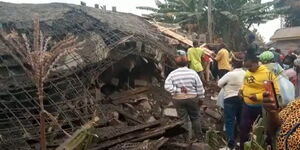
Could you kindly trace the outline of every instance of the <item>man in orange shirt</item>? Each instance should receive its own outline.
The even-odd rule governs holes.
[[[218,66],[218,74],[219,78],[221,78],[227,73],[231,70],[230,60],[229,56],[229,52],[226,48],[224,44],[223,45],[222,43],[221,48],[218,52],[215,58],[216,62],[217,60]]]

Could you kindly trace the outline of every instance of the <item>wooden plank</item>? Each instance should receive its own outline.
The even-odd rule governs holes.
[[[146,129],[144,128],[149,128],[153,127],[158,126],[161,124],[161,120],[157,120],[159,121],[155,121],[148,123],[144,124],[135,126],[129,126],[125,127],[123,126],[113,127],[111,126],[98,129],[96,131],[99,137],[99,142],[110,141],[112,139],[116,139],[117,137],[121,137],[121,136],[135,132],[136,132]]]
[[[140,87],[142,88],[137,88],[130,90],[114,94],[109,97],[110,99],[115,100],[124,98],[134,95],[145,92],[149,90],[149,87]]]
[[[193,46],[193,41],[192,41],[185,37],[172,31],[165,27],[161,26],[156,23],[150,22],[150,23],[158,28],[158,30],[159,30],[164,34],[177,40],[181,42],[190,46]],[[214,52],[208,49],[204,49],[204,53],[210,56],[212,56],[212,55]],[[204,45],[200,46],[201,47]]]
[[[97,146],[93,148],[93,150],[97,150],[106,149],[120,143],[127,142],[127,141],[134,142],[143,141],[143,140],[159,136],[164,134],[167,129],[170,129],[182,124],[184,122],[180,121],[178,121],[164,126],[155,128],[147,131],[143,130],[140,130],[135,132],[131,132],[120,137],[102,142],[98,144],[97,145]],[[145,129],[144,127],[143,129]]]
[[[115,109],[115,112],[116,110],[119,114],[124,116],[124,117],[129,119],[139,124],[143,124],[144,122],[136,118],[131,115],[120,109]]]
[[[141,130],[146,128],[149,127],[156,125],[157,125],[161,122],[159,120],[158,122],[148,123],[151,125],[146,124],[144,125],[140,125],[142,126],[137,128],[140,130],[133,130],[137,132],[129,132],[129,133],[115,139],[109,140],[102,142],[95,147],[91,149],[93,150],[97,150],[106,149],[113,146],[133,139],[136,138],[141,137],[139,136],[145,132],[146,131],[141,131]]]
[[[146,94],[145,93],[141,93],[141,94],[134,95],[126,97],[119,99],[113,100],[112,103],[116,105],[122,104],[125,103],[135,103],[142,100],[148,100],[148,98]]]
[[[148,130],[150,131],[145,132],[138,136],[140,138],[137,138],[133,140],[132,141],[132,142],[136,142],[143,141],[143,140],[151,138],[164,134],[168,128],[169,129],[174,128],[174,127],[179,126],[183,124],[183,121],[178,121],[174,123],[173,123],[157,128],[153,130]]]

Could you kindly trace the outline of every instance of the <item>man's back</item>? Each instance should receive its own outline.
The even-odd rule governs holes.
[[[203,49],[199,48],[191,47],[193,48],[189,48],[187,53],[188,59],[189,63],[190,61],[190,65],[189,67],[195,71],[198,72],[203,71],[202,63],[201,60],[203,53]]]
[[[241,68],[237,69],[232,70],[234,71],[229,72],[222,77],[218,82],[218,86],[220,87],[224,87],[225,92],[224,96],[226,96],[223,98],[228,98],[233,96],[237,96],[243,84],[244,78],[246,72],[242,69]]]
[[[181,67],[171,72],[168,76],[165,82],[165,89],[174,96],[185,94],[190,95],[199,96],[203,96],[204,94],[204,90],[203,85],[197,73],[194,71],[186,67]]]
[[[218,63],[218,69],[232,70],[231,69],[231,67],[229,61],[229,54],[228,50],[227,50],[223,48],[223,49],[220,50],[217,54],[216,58],[215,58]]]

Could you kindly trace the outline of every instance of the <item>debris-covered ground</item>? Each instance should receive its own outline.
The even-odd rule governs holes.
[[[107,148],[112,149],[172,149],[183,149],[190,148],[191,145],[185,141],[183,137],[184,129],[181,128],[182,122],[177,118],[177,114],[169,94],[165,92],[162,87],[154,86],[148,87],[138,87],[134,89],[125,91],[118,91],[105,98],[105,102],[102,106],[106,108],[103,112],[107,114],[109,122],[105,127],[99,128],[96,129],[96,133],[99,137],[95,139],[98,143],[94,145],[95,149],[103,149]],[[199,147],[210,147],[204,143],[216,144],[218,147],[222,146],[220,140],[222,136],[222,132],[218,133],[217,132],[223,130],[221,114],[219,110],[216,106],[216,101],[211,99],[215,97],[215,95],[217,88],[212,81],[207,88],[206,98],[202,101],[204,102],[201,107],[203,131],[208,133],[207,134],[201,143],[196,143],[195,147],[199,149]]]
[[[163,82],[161,73],[167,73],[173,64],[171,59],[176,50],[170,44],[167,37],[160,32],[157,28],[142,18],[129,14],[105,11],[93,8],[66,4],[42,4],[38,5],[28,4],[13,4],[0,2],[0,29],[1,33],[0,54],[0,149],[8,150],[21,149],[27,150],[39,148],[39,132],[41,111],[37,98],[37,89],[28,71],[33,71],[25,60],[19,59],[19,55],[12,51],[13,46],[17,44],[21,51],[31,46],[32,39],[40,37],[46,41],[40,40],[41,45],[45,44],[50,37],[49,47],[43,47],[46,53],[54,45],[71,34],[79,38],[77,42],[83,43],[77,51],[62,58],[51,68],[48,78],[44,80],[43,97],[44,106],[47,113],[45,120],[45,125],[47,149],[66,149],[63,147],[78,147],[85,149],[191,149],[191,144],[184,142],[182,124],[178,118],[170,96],[162,87]],[[205,139],[199,143],[192,145],[199,149],[206,149],[208,142],[213,150],[225,144],[221,140],[223,127],[221,114],[215,105],[215,97],[218,89],[213,81],[207,88],[206,96],[201,107],[203,131],[206,132]],[[32,19],[37,13],[40,17],[40,25],[41,35],[37,36],[31,31],[37,31],[32,25]],[[8,43],[7,36],[21,39],[21,35],[25,35],[29,38],[26,44],[24,38],[20,43]],[[117,79],[120,83],[114,83],[113,79]],[[129,85],[124,86],[128,81]],[[133,78],[135,82],[131,84]],[[12,29],[15,33],[11,34]]]

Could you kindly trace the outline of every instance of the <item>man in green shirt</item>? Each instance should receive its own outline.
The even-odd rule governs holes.
[[[202,62],[202,58],[204,55],[203,56],[204,50],[201,48],[200,48],[197,41],[193,41],[193,47],[189,48],[187,52],[187,55],[189,63],[189,68],[197,72],[200,77],[202,81],[203,83],[204,81],[203,69]]]

